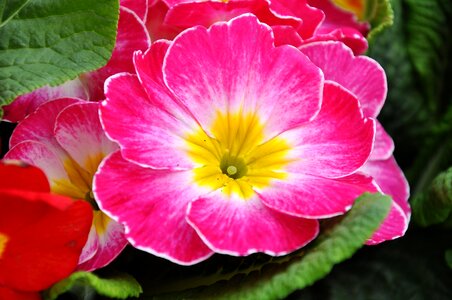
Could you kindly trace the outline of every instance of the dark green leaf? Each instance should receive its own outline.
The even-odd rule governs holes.
[[[0,27],[4,26],[7,22],[11,19],[24,7],[32,0],[0,0]]]
[[[0,105],[7,104],[17,96],[48,84],[54,86],[74,78],[81,73],[94,70],[104,65],[111,55],[115,40],[118,17],[118,0],[61,0],[57,1],[45,0],[18,1],[8,1],[3,10],[3,15],[12,18],[0,28]]]
[[[411,202],[413,213],[413,220],[418,224],[422,226],[428,226],[445,222],[451,214],[452,210],[452,167],[447,170],[439,174],[433,181],[429,189],[413,198]]]
[[[392,242],[387,242],[377,246],[363,248],[350,260],[335,267],[329,276],[309,288],[291,295],[287,300],[309,300],[313,299],[332,300],[352,299],[369,300],[432,300],[445,300],[452,299],[452,270],[448,268],[444,260],[444,252],[452,246],[451,232],[431,228],[427,229],[409,230],[405,237]]]
[[[446,250],[445,254],[445,258],[446,262],[450,269],[451,268],[452,270],[452,249],[447,249],[449,250]]]
[[[310,285],[329,273],[334,265],[351,257],[356,250],[360,248],[376,229],[388,213],[392,200],[387,196],[366,194],[359,198],[350,212],[341,220],[326,229],[312,245],[302,250],[283,257],[272,257],[257,254],[246,258],[232,258],[221,256],[221,267],[208,271],[214,259],[197,266],[175,268],[169,273],[167,268],[159,268],[158,273],[167,273],[162,277],[156,277],[144,285],[145,289],[143,299],[159,298],[168,299],[273,299],[283,298],[294,291]]]
[[[91,293],[95,292],[100,295],[112,298],[122,299],[126,299],[130,297],[138,297],[142,291],[140,284],[132,277],[126,274],[122,274],[101,278],[92,273],[84,272],[77,272],[56,284],[45,293],[45,300],[54,300],[60,295],[65,293],[73,289],[85,289],[92,290]]]

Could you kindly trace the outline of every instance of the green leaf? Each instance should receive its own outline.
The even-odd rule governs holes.
[[[452,34],[452,2],[449,0],[405,0],[405,9],[409,13],[406,24],[407,40],[408,51],[422,86],[422,90],[430,111],[435,113],[433,117],[440,115],[451,101],[451,95],[448,90],[449,85],[452,81],[447,75],[451,75],[451,61],[452,41],[450,38]]]
[[[235,258],[224,256],[218,256],[205,263],[191,267],[175,267],[170,271],[164,267],[153,267],[161,276],[156,276],[146,283],[143,299],[272,299],[277,299],[285,297],[294,291],[310,285],[328,274],[334,265],[351,257],[356,250],[360,248],[378,227],[389,211],[391,202],[389,197],[378,194],[366,194],[359,198],[353,208],[345,217],[335,220],[334,224],[327,223],[321,234],[312,245],[289,255],[282,257],[274,257],[258,254],[245,258]],[[217,262],[220,258],[219,268],[214,268],[212,262]],[[145,276],[149,279],[149,274]]]
[[[428,226],[445,222],[450,217],[452,210],[452,167],[447,170],[439,174],[433,181],[429,189],[413,198],[411,202],[413,214],[413,220],[418,224],[422,226]]]
[[[389,0],[367,0],[365,5],[366,9],[365,15],[364,19],[369,22],[371,26],[371,30],[367,36],[369,43],[372,43],[377,35],[381,33],[384,29],[389,27],[393,25],[394,14],[391,6]]]
[[[395,152],[399,162],[405,170],[414,195],[425,189],[439,171],[450,165],[452,158],[448,153],[452,147],[452,142],[449,137],[452,133],[452,109],[449,105],[452,101],[452,94],[445,88],[452,85],[452,68],[450,62],[451,39],[452,31],[452,2],[448,0],[392,0],[391,4],[394,11],[394,25],[376,37],[369,50],[368,54],[379,62],[384,68],[388,78],[388,96],[384,107],[379,117],[388,132],[394,139],[397,146]]]
[[[451,268],[452,270],[452,249],[447,249],[449,250],[446,250],[445,254],[445,258],[446,262],[450,269]]]
[[[37,0],[23,1],[13,0],[4,2],[2,24],[0,28],[0,105],[8,104],[17,96],[45,85],[57,85],[74,78],[81,73],[94,70],[104,65],[110,57],[114,46],[118,16],[118,0],[61,0],[57,1],[47,0]]]
[[[0,0],[0,27],[4,26],[7,22],[11,19],[24,7],[32,0]]]
[[[130,297],[137,297],[142,293],[142,289],[140,285],[132,276],[125,274],[118,274],[104,278],[101,278],[92,273],[86,272],[76,272],[69,277],[59,282],[49,289],[44,295],[46,300],[53,300],[72,289],[78,290],[83,289],[93,290],[100,295],[112,298],[122,299],[126,299]]]
[[[452,246],[451,232],[438,230],[437,228],[416,228],[415,230],[410,229],[403,238],[375,246],[362,248],[352,259],[335,267],[329,276],[309,288],[291,295],[290,300],[312,300],[316,299],[329,300],[357,299],[368,300],[404,300],[408,299],[417,300],[442,300],[452,299],[452,270],[448,268],[444,260],[444,252]]]

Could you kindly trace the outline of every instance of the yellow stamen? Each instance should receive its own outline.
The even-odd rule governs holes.
[[[271,184],[271,180],[279,180],[286,177],[285,167],[290,160],[288,154],[291,148],[288,142],[279,136],[266,140],[264,125],[255,114],[239,112],[235,113],[218,113],[212,125],[208,134],[201,128],[186,136],[187,147],[186,151],[198,167],[193,170],[194,180],[199,186],[208,188],[210,190],[219,190],[228,196],[235,195],[243,199],[249,199],[254,195],[255,191],[266,187]]]

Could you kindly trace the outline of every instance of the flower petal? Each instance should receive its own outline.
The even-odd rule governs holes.
[[[147,3],[151,0],[120,0],[120,6],[123,7],[127,8],[131,10],[144,22],[146,19],[149,3]]]
[[[402,171],[395,160],[396,159],[392,156],[386,160],[369,160],[360,170],[360,171],[373,177],[383,193],[390,195],[397,204],[409,218],[411,214],[411,210],[408,203],[409,193],[409,185]]]
[[[228,198],[218,190],[191,202],[188,213],[187,220],[196,230],[206,244],[217,253],[233,255],[247,255],[258,252],[262,252],[271,255],[277,256],[286,254],[302,247],[315,238],[319,230],[317,221],[304,219],[282,214],[265,207],[257,197],[248,200]]]
[[[404,235],[408,227],[409,222],[409,218],[399,205],[395,202],[393,202],[389,214],[383,222],[378,229],[366,243],[368,245],[373,245],[389,240],[395,239]]]
[[[119,74],[109,78],[106,84],[106,92],[107,100],[103,102],[100,111],[101,122],[108,136],[119,143],[123,156],[127,159],[143,165],[159,168],[170,168],[175,169],[192,168],[193,163],[183,149],[187,146],[182,137],[188,129],[184,121],[191,121],[186,119],[182,120],[167,112],[164,107],[159,106],[160,98],[168,99],[165,93],[155,88],[155,97],[149,98],[143,89],[137,77],[130,74]]]
[[[345,176],[354,172],[366,162],[372,150],[375,127],[373,120],[364,118],[360,109],[357,99],[345,89],[333,82],[325,82],[324,95],[322,108],[315,120],[298,128],[283,133],[281,137],[292,143],[293,148],[290,155],[294,160],[285,167],[288,172],[300,173],[329,178],[336,178]]]
[[[358,99],[362,107],[365,117],[376,117],[380,111],[384,103],[386,97],[387,89],[386,77],[383,69],[377,62],[370,58],[365,56],[354,56],[352,51],[342,43],[338,42],[319,42],[301,46],[300,50],[308,56],[313,63],[319,67],[323,71],[326,80],[334,81],[340,84],[352,92]]]
[[[95,211],[93,225],[92,229],[96,238],[95,247],[96,245],[96,250],[93,256],[82,263],[79,262],[78,270],[90,271],[98,269],[107,265],[117,257],[126,246],[128,243],[125,237],[123,226],[108,217],[100,211]],[[84,249],[87,248],[88,242]]]
[[[217,23],[208,30],[202,27],[196,27],[185,31],[176,38],[168,50],[163,67],[164,79],[170,89],[193,114],[206,131],[211,127],[216,111],[254,113],[258,112],[261,122],[266,123],[270,136],[309,121],[317,114],[320,107],[323,78],[320,70],[310,63],[301,53],[291,46],[274,47],[272,32],[268,26],[259,22],[254,15],[243,15],[226,23]]]
[[[30,140],[40,142],[45,144],[52,148],[56,152],[61,152],[61,148],[54,137],[54,129],[55,121],[59,113],[66,107],[77,102],[82,102],[78,99],[72,98],[62,98],[56,100],[50,101],[40,106],[35,112],[30,115],[26,119],[19,123],[13,132],[10,141],[10,148],[21,142]]]
[[[342,214],[350,209],[356,198],[365,192],[374,192],[378,191],[371,178],[363,175],[355,174],[345,177],[337,179],[332,179],[317,177],[301,174],[291,174],[284,180],[276,180],[268,187],[258,193],[263,203],[267,206],[278,211],[295,216],[309,218],[326,218]]]
[[[103,67],[95,71],[83,74],[82,79],[89,89],[90,99],[91,100],[97,101],[105,99],[104,92],[104,83],[107,78],[112,75],[121,72],[134,72],[133,57],[134,50],[144,50],[148,48],[150,44],[148,33],[143,22],[138,18],[136,14],[129,10],[121,7],[116,42],[112,55],[106,66]]]
[[[76,103],[65,108],[58,116],[55,122],[55,138],[63,149],[83,168],[91,174],[95,173],[100,162],[104,157],[118,149],[118,146],[107,138],[101,126],[98,113],[99,104],[94,102],[87,102],[85,103]]]
[[[0,162],[0,179],[0,190],[5,189],[16,189],[32,191],[37,192],[50,192],[49,182],[46,176],[43,171],[35,167],[24,164],[17,164],[16,161],[10,161],[4,160]],[[21,167],[21,171],[17,172],[15,171],[19,166]]]
[[[392,139],[389,135],[384,129],[380,122],[376,121],[376,128],[375,143],[374,148],[371,155],[370,160],[385,160],[391,157],[395,147]]]
[[[59,98],[64,98],[68,97],[84,99],[88,99],[88,95],[82,82],[78,78],[73,80],[65,82],[64,84],[54,87],[46,86],[33,91],[33,92],[17,97],[10,105],[3,106],[4,114],[3,119],[12,122],[20,122],[28,115],[36,110],[41,104]]]
[[[206,259],[212,255],[212,251],[203,243],[196,233],[185,220],[187,206],[190,201],[198,195],[199,191],[193,187],[191,171],[183,171],[154,170],[149,168],[143,168],[127,161],[122,158],[119,152],[116,152],[104,161],[95,177],[94,184],[94,193],[100,204],[102,210],[114,219],[125,226],[127,239],[134,247],[168,259],[179,264],[188,265],[196,263]]]
[[[75,268],[82,248],[86,241],[92,220],[91,206],[83,201],[74,201],[68,198],[51,194],[16,190],[10,192],[4,191],[0,192],[0,231],[10,237],[0,259],[0,285],[5,285],[12,288],[27,291],[38,291],[48,288],[56,282],[68,276]]]

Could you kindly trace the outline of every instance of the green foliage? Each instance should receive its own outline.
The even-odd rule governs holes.
[[[2,18],[0,29],[0,105],[8,104],[17,96],[45,85],[57,85],[74,78],[81,73],[94,70],[104,65],[109,58],[114,46],[118,16],[118,0],[61,0],[57,1],[47,0],[10,1],[0,0],[0,11]]]
[[[410,230],[405,237],[389,243],[385,243],[379,246],[366,247],[362,249],[350,260],[335,267],[329,276],[315,284],[311,287],[291,295],[290,300],[312,300],[316,299],[329,300],[355,299],[366,300],[404,300],[408,299],[417,300],[445,300],[452,299],[452,270],[444,263],[444,252],[452,246],[452,239],[450,239],[450,232],[431,228],[427,229]]]
[[[371,26],[371,30],[368,35],[368,39],[369,43],[372,43],[375,37],[379,34],[385,29],[392,26],[393,22],[394,14],[390,4],[390,0],[366,0],[366,10],[365,15],[363,19],[369,22]]]
[[[446,262],[450,269],[452,269],[452,249],[447,249],[449,250],[446,250],[445,254],[445,258]]]
[[[147,269],[146,279],[143,279],[145,289],[142,299],[276,299],[285,297],[297,289],[303,288],[312,284],[329,273],[334,265],[351,257],[364,243],[378,227],[389,211],[391,201],[389,197],[378,194],[366,194],[359,198],[350,212],[344,217],[330,224],[326,225],[318,239],[309,246],[299,251],[283,257],[274,257],[258,254],[245,258],[238,258],[223,256],[216,256],[208,261],[192,267],[183,267],[163,262],[159,265],[144,267],[142,259],[138,261],[141,267]],[[149,278],[150,273],[155,273],[153,277]]]
[[[452,210],[452,167],[447,170],[439,174],[433,181],[429,189],[413,198],[412,203],[411,201],[413,212],[413,218],[416,222],[418,224],[422,226],[428,226],[445,222],[450,217]]]
[[[56,284],[44,294],[46,300],[52,300],[57,299],[57,297],[69,291],[76,290],[80,296],[82,290],[86,294],[94,294],[94,292],[100,295],[112,298],[121,299],[126,299],[130,297],[137,297],[142,293],[142,289],[139,283],[132,277],[126,274],[119,274],[103,278],[99,277],[93,273],[83,272],[77,272]]]

